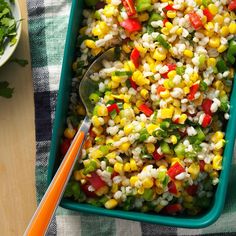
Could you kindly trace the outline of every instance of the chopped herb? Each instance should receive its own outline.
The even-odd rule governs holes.
[[[160,44],[161,45],[165,48],[168,49],[170,49],[171,46],[170,45],[163,37],[164,36],[158,35],[156,39],[156,42],[157,40]]]
[[[0,82],[0,96],[4,97],[5,98],[11,98],[13,94],[14,88],[9,88],[9,83],[6,81],[2,82]]]
[[[26,67],[24,66],[28,65],[28,60],[16,58],[13,58],[9,61],[12,62],[17,63],[19,65],[23,67]]]

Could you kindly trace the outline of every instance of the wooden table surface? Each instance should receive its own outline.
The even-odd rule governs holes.
[[[29,65],[23,68],[14,63],[9,63],[0,68],[0,81],[9,81],[10,85],[15,88],[13,97],[9,99],[0,98],[0,184],[1,188],[0,193],[0,236],[20,236],[22,235],[36,207],[35,188],[35,136],[34,113],[34,106],[32,80],[30,60],[30,56],[27,19],[26,0],[19,0],[22,11],[23,29],[21,39],[14,56],[18,58],[28,59]]]

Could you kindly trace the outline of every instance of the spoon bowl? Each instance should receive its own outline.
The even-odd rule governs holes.
[[[91,117],[93,111],[94,105],[89,99],[90,94],[98,90],[99,81],[94,81],[90,78],[92,74],[100,70],[103,66],[102,61],[105,60],[111,61],[115,60],[115,48],[111,48],[105,52],[94,61],[88,69],[81,80],[79,88],[79,92],[81,99],[83,103],[86,108],[87,114],[80,126],[65,156],[41,201],[28,226],[24,234],[26,236],[45,235],[54,213],[61,199],[67,183],[69,179],[77,159],[78,158],[84,142],[86,138],[91,125],[90,117]]]

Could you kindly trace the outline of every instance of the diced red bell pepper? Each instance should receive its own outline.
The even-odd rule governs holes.
[[[152,155],[154,159],[154,160],[158,161],[164,157],[164,155],[163,154],[159,154],[157,150],[157,147],[156,149],[152,154]]]
[[[231,12],[232,11],[236,10],[236,0],[233,0],[229,3],[228,8]]]
[[[133,0],[122,0],[122,3],[125,9],[128,16],[132,16],[136,14],[136,12]]]
[[[206,98],[206,99],[203,100],[202,105],[202,110],[207,114],[211,115],[212,113],[210,109],[213,102],[211,99]]]
[[[108,112],[110,113],[114,110],[116,110],[117,113],[121,112],[120,111],[118,105],[116,103],[109,105],[107,108]]]
[[[176,204],[167,205],[164,209],[163,207],[163,212],[171,215],[176,215],[176,213],[181,212],[183,208],[182,207],[179,203],[174,203]]]
[[[187,97],[189,98],[187,99],[191,101],[194,100],[195,96],[195,95],[197,92],[199,88],[199,84],[193,84],[190,88],[190,92]]]
[[[89,131],[89,135],[91,138],[95,138],[97,136],[92,130],[92,126]]]
[[[125,20],[120,23],[121,26],[130,33],[136,32],[141,30],[142,28],[142,26],[138,19],[134,18],[129,18]]]
[[[203,13],[207,18],[207,20],[208,22],[213,20],[213,16],[209,10],[210,9],[207,8],[203,9]]]
[[[160,93],[165,91],[166,90],[164,86],[163,85],[159,85],[157,88],[157,94],[161,94]]]
[[[202,172],[204,171],[205,164],[204,160],[200,160],[199,163],[201,173]]]
[[[191,24],[195,30],[196,30],[200,29],[203,25],[203,24],[200,17],[197,13],[193,12],[189,13],[189,19]]]
[[[86,195],[86,196],[91,197],[97,197],[96,193],[94,192],[96,191],[89,191],[90,184],[86,183],[87,184],[81,185],[81,188]]]
[[[114,170],[111,176],[111,180],[112,179],[120,174],[115,171]]]
[[[168,10],[172,11],[176,11],[176,10],[173,6],[173,4],[168,4],[164,9],[164,11],[170,11]]]
[[[64,139],[60,146],[60,152],[62,156],[66,156],[65,155],[67,152],[70,146],[71,142],[69,139]]]
[[[95,191],[101,188],[102,187],[106,186],[106,183],[102,180],[100,176],[95,173],[97,172],[93,172],[89,174],[92,176],[88,177],[87,178],[87,179],[92,186],[94,187]]]
[[[151,110],[146,104],[142,104],[139,106],[139,110],[145,114],[145,115],[149,117],[150,116],[153,114],[153,110]]]
[[[205,115],[202,122],[202,127],[205,128],[210,125],[211,121],[212,121],[212,117],[208,114],[205,114]]]
[[[176,64],[169,64],[167,65],[168,67],[168,71],[160,75],[164,78],[167,78],[168,73],[171,71],[176,69]]]
[[[175,164],[168,169],[167,174],[168,174],[170,178],[175,179],[175,175],[176,176],[181,173],[184,172],[185,172],[185,170],[183,166],[178,162],[175,163]]]
[[[136,68],[138,68],[140,63],[140,53],[137,48],[134,48],[131,53],[130,58],[130,59],[134,64]]]
[[[178,192],[178,191],[174,182],[175,181],[172,181],[168,183],[168,191],[171,193],[176,195]]]
[[[136,91],[138,86],[133,80],[132,77],[129,78],[129,79],[131,87],[135,89]]]
[[[193,185],[195,184],[188,186],[186,190],[189,195],[194,196],[196,195],[198,189],[198,185]]]
[[[179,122],[179,118],[176,118],[173,122],[176,124],[180,123]]]

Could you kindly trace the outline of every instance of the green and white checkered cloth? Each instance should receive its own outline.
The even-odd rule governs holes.
[[[36,175],[37,199],[40,200],[46,188],[47,163],[51,138],[51,133],[55,110],[55,106],[57,95],[66,34],[71,3],[71,0],[28,0],[29,27],[34,87],[35,103],[36,125],[37,156],[36,163]],[[218,221],[211,226],[203,229],[187,229],[161,226],[118,219],[72,212],[61,208],[58,209],[47,235],[70,236],[101,236],[116,236],[137,236],[144,235],[149,236],[168,235],[236,235],[236,190],[235,186],[236,176],[236,171],[232,171],[231,176],[228,195],[226,201],[224,212]],[[234,165],[232,169],[236,170],[236,158],[234,158]]]

